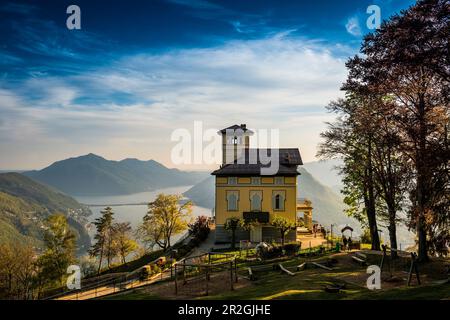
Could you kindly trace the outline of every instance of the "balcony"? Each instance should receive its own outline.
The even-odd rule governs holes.
[[[263,223],[269,223],[269,212],[243,212],[243,217],[246,222],[250,222],[250,221],[254,222]]]

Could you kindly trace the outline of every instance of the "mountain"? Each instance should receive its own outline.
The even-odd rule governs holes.
[[[308,171],[312,176],[322,184],[331,188],[339,195],[342,184],[342,179],[336,167],[341,165],[344,163],[340,160],[336,159],[332,159],[330,160],[323,160],[312,162],[306,163],[301,167]]]
[[[313,219],[326,226],[329,226],[333,223],[339,225],[343,225],[348,224],[354,228],[359,233],[360,230],[359,223],[355,220],[346,216],[343,212],[344,206],[340,197],[329,188],[319,182],[307,171],[303,168],[298,168],[301,174],[298,178],[298,197],[306,198],[312,201],[313,208]],[[184,193],[184,195],[192,200],[197,205],[209,208],[214,208],[214,177],[210,176]]]
[[[153,160],[143,161],[136,159],[126,159],[119,161],[108,160],[94,154],[87,155],[68,159],[56,162],[48,167],[38,171],[28,171],[23,174],[45,184],[52,186],[68,194],[76,196],[100,196],[129,194],[169,187],[185,185],[193,185],[205,178],[208,173],[196,172],[184,172],[177,169],[170,169]]]
[[[44,220],[51,214],[56,213],[61,213],[67,216],[69,224],[77,235],[79,251],[81,253],[85,252],[90,245],[90,238],[84,226],[87,221],[87,217],[92,214],[88,208],[80,204],[74,199],[50,187],[41,184],[19,173],[0,173],[0,242],[23,242],[32,244],[37,247],[42,247],[42,232],[44,224]]]

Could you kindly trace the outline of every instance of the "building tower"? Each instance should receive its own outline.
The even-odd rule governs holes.
[[[240,125],[234,125],[219,131],[218,134],[222,136],[222,165],[234,163],[243,155],[245,150],[249,148],[250,136],[254,134],[251,130],[247,129],[246,124],[242,124]]]

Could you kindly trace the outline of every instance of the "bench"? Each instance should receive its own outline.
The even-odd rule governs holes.
[[[249,276],[249,280],[253,281],[257,279],[256,278],[250,266],[248,269]]]
[[[267,271],[275,269],[273,265],[262,264],[264,265],[256,265],[248,267],[248,269],[249,279],[252,281],[257,280],[257,278],[255,274],[255,272],[262,271]]]
[[[333,269],[327,266],[320,264],[316,262],[312,262],[313,265],[320,268],[330,271],[334,270]]]
[[[359,252],[356,252],[355,255],[352,256],[352,260],[362,265],[363,266],[367,265],[367,255],[364,254]]]
[[[296,269],[298,271],[299,271],[303,270],[307,268],[307,264],[308,263],[304,262],[303,263],[297,266]]]
[[[367,255],[360,252],[356,252],[355,255],[359,258],[365,260],[367,260]]]
[[[286,269],[282,264],[278,264],[278,265],[280,269],[281,270],[291,276],[295,276],[296,275],[292,272]]]

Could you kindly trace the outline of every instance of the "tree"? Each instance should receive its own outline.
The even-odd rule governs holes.
[[[27,300],[32,298],[34,279],[36,275],[36,261],[37,257],[36,253],[34,249],[31,245],[19,245],[14,246],[15,261],[18,268],[15,273],[16,280],[17,284],[17,295],[19,299],[23,299]]]
[[[95,257],[93,257],[89,255],[85,255],[79,258],[79,263],[81,271],[81,274],[83,278],[94,276],[97,274],[97,263]]]
[[[349,76],[344,88],[359,93],[382,96],[391,99],[396,127],[400,130],[402,158],[411,174],[409,193],[410,204],[409,209],[410,227],[415,228],[418,238],[419,261],[428,261],[428,248],[435,239],[443,240],[436,235],[445,235],[449,227],[450,214],[449,203],[449,175],[448,130],[450,116],[448,104],[450,91],[449,44],[450,33],[448,0],[421,0],[415,5],[386,21],[376,32],[365,37],[361,51],[365,57],[355,57],[348,62]]]
[[[256,223],[257,222],[249,219],[246,219],[248,220],[242,218],[241,220],[240,218],[239,224],[242,229],[250,233],[254,228]],[[249,253],[249,247],[247,244],[246,249],[246,254],[248,257]]]
[[[367,223],[371,236],[372,250],[380,250],[380,243],[376,215],[377,200],[376,193],[376,184],[374,172],[374,133],[377,129],[371,122],[369,101],[360,95],[349,93],[347,98],[332,102],[327,106],[328,111],[338,114],[337,120],[333,123],[328,123],[329,129],[320,135],[326,140],[319,145],[318,156],[322,158],[331,158],[338,157],[342,159],[344,164],[340,168],[340,172],[343,177],[344,187],[342,191],[344,195],[344,202],[350,207],[346,210],[349,215],[354,217],[364,224]]]
[[[374,136],[374,168],[377,193],[384,203],[379,209],[380,216],[388,221],[388,227],[390,240],[391,252],[391,258],[397,258],[397,240],[396,233],[398,220],[397,212],[402,210],[402,205],[404,204],[408,178],[409,174],[407,166],[403,160],[401,151],[402,145],[400,130],[395,123],[395,113],[392,112],[395,108],[389,100],[381,99],[374,106],[374,110],[372,118],[374,123],[378,128]]]
[[[185,231],[192,219],[192,201],[187,201],[181,204],[182,195],[171,195],[159,194],[155,200],[148,205],[148,212],[144,219],[143,223],[139,228],[139,232],[141,239],[151,245],[157,245],[164,250],[167,250],[171,245],[171,237],[184,231]]]
[[[240,219],[237,217],[231,217],[226,220],[224,225],[224,229],[229,231],[230,233],[231,231],[231,249],[233,250],[235,249],[236,235],[236,231],[240,224]]]
[[[210,231],[208,220],[209,219],[205,216],[198,216],[194,223],[190,224],[189,225],[189,234],[200,241],[201,241],[205,240],[208,236]]]
[[[252,220],[247,219],[240,219],[239,224],[240,227],[244,230],[249,232],[254,229],[255,226],[257,222]]]
[[[153,219],[149,219],[146,215],[143,220],[144,220],[142,224],[138,226],[136,233],[136,237],[142,241],[145,245],[145,246],[148,251],[152,251],[156,244],[160,248],[165,248],[165,244],[163,238],[163,229],[158,225],[153,222]]]
[[[114,246],[116,250],[119,254],[122,260],[122,263],[126,264],[126,258],[129,254],[133,252],[138,248],[138,244],[135,240],[131,238],[132,229],[129,222],[125,222],[123,223],[115,223],[113,226],[113,236]]]
[[[94,238],[97,242],[93,245],[89,251],[89,254],[94,257],[99,257],[99,264],[97,273],[100,274],[104,256],[107,256],[108,262],[108,266],[109,268],[112,251],[112,231],[113,217],[114,213],[110,207],[106,207],[102,212],[101,210],[101,216],[95,220],[94,224],[96,227],[96,233]]]
[[[75,234],[68,225],[67,218],[62,214],[53,214],[46,219],[46,228],[44,234],[44,242],[46,249],[44,253],[38,258],[39,274],[40,281],[42,285],[50,285],[54,284],[63,285],[65,274],[66,276],[67,269],[75,260],[76,238]]]
[[[275,216],[270,223],[272,226],[279,230],[281,238],[281,244],[284,245],[286,236],[291,230],[295,230],[296,226],[296,223],[289,220],[283,217],[279,216]]]
[[[34,279],[36,272],[35,264],[36,260],[36,253],[31,245],[14,243],[16,244],[8,243],[4,244],[0,244],[0,299],[27,299],[32,298]]]

